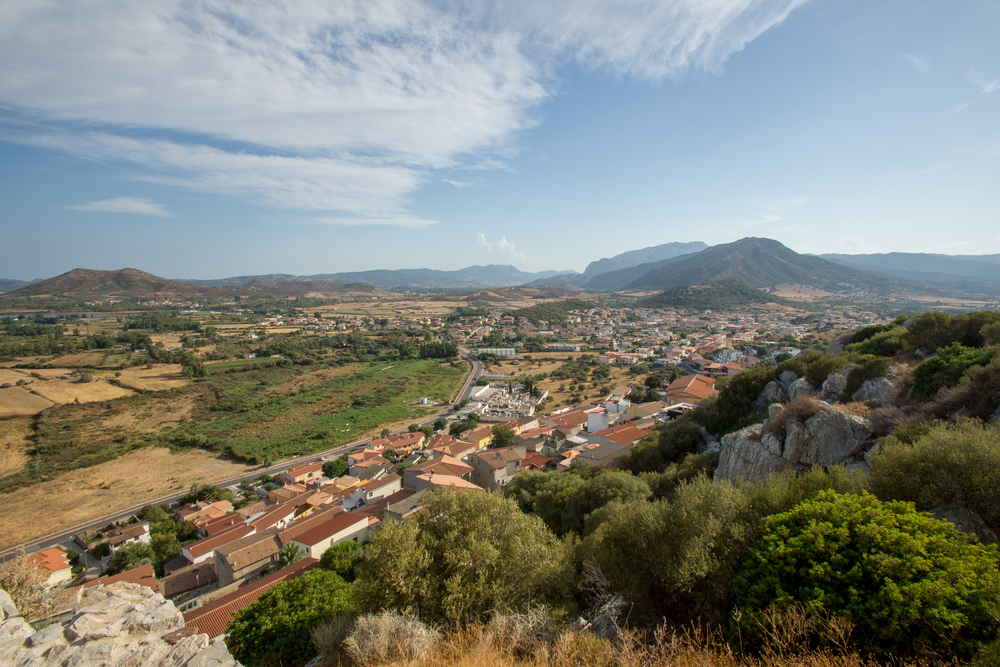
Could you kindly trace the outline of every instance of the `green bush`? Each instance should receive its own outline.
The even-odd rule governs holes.
[[[914,370],[914,396],[932,397],[943,387],[953,387],[973,366],[985,366],[996,357],[996,348],[980,349],[964,347],[957,343],[940,349],[936,355],[925,360]]]
[[[336,545],[330,546],[320,557],[320,568],[333,572],[348,582],[352,582],[354,578],[354,570],[363,558],[363,549],[355,540],[348,540]]]
[[[976,513],[994,530],[1000,530],[1000,426],[986,426],[975,420],[963,420],[956,424],[943,424],[930,428],[926,434],[909,443],[894,435],[884,439],[872,463],[870,487],[873,493],[883,500],[901,500],[915,503],[919,510],[927,511],[943,505],[963,507]]]
[[[276,584],[256,601],[237,613],[229,629],[226,643],[232,656],[249,667],[265,667],[276,666],[291,667],[305,665],[313,656],[310,632],[317,626],[340,614],[354,612],[350,586],[334,573],[320,569],[313,569],[297,578]]]
[[[953,525],[917,512],[909,502],[882,502],[870,494],[844,495],[822,491],[816,498],[766,520],[761,537],[733,580],[733,600],[743,640],[754,639],[754,616],[774,605],[781,609],[800,602],[810,610],[848,616],[856,624],[851,640],[864,650],[880,654],[902,655],[925,652],[965,657],[1000,633],[1000,622],[993,613],[1000,604],[1000,573],[997,569],[997,548],[974,544]]]
[[[844,400],[849,400],[858,390],[865,381],[876,378],[885,376],[889,372],[892,367],[892,361],[888,358],[871,356],[873,357],[867,357],[859,361],[857,367],[851,370],[848,374],[845,389],[842,395]]]
[[[398,523],[388,520],[365,548],[365,558],[355,572],[354,592],[359,608],[366,613],[384,610],[413,611],[427,622],[460,624],[480,620],[497,610],[523,610],[539,604],[564,612],[569,600],[572,566],[567,549],[538,518],[521,513],[514,501],[495,494],[469,491],[437,490],[426,495],[423,504],[426,511]]]
[[[123,545],[117,548],[108,561],[105,568],[105,574],[112,575],[121,573],[147,563],[152,564],[155,559],[155,554],[151,546],[140,542]]]
[[[708,430],[717,434],[726,433],[746,425],[752,421],[753,415],[757,412],[756,403],[757,397],[767,384],[777,378],[776,369],[762,364],[751,367],[736,375],[720,393],[715,404],[716,416],[708,426]]]

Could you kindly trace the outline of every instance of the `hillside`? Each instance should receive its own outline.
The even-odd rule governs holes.
[[[644,276],[652,270],[693,255],[682,255],[677,257],[670,258],[609,271],[592,277],[582,285],[585,289],[598,290],[612,290],[621,289]]]
[[[580,299],[572,298],[562,301],[552,302],[515,310],[507,313],[515,317],[523,317],[536,324],[540,321],[553,322],[562,322],[570,311],[579,310],[588,310],[594,307],[593,303]]]
[[[899,280],[887,275],[846,267],[816,256],[800,255],[774,240],[763,238],[746,238],[733,243],[718,245],[696,254],[668,261],[665,265],[652,269],[624,287],[628,290],[666,290],[686,285],[704,284],[726,278],[739,278],[754,287],[764,288],[784,283],[795,283],[839,292],[851,287],[860,287],[871,290],[886,290]]]
[[[964,281],[971,281],[1000,286],[1000,255],[967,256],[951,256],[942,254],[893,252],[889,253],[860,255],[826,254],[819,256],[841,265],[866,270],[877,271],[909,279],[930,281],[949,284]]]
[[[421,269],[378,270],[314,275],[310,279],[349,283],[363,282],[385,289],[405,289],[409,288],[440,289],[500,287],[520,285],[562,273],[554,270],[531,273],[521,271],[510,265],[492,265],[482,266],[476,265],[453,271]]]
[[[343,284],[327,281],[311,281],[302,280],[274,282],[261,280],[255,280],[240,287],[227,289],[220,289],[220,293],[231,295],[238,295],[249,297],[256,295],[279,297],[296,297],[329,298],[351,294],[386,294],[385,290],[366,283],[359,283]]]
[[[23,281],[14,279],[0,279],[0,293],[3,293],[15,290],[26,286],[33,283],[27,281]],[[31,282],[37,282],[36,280]]]
[[[41,298],[70,299],[180,297],[208,296],[214,292],[213,288],[177,282],[131,268],[114,271],[91,270],[78,268],[63,274],[25,286],[0,296],[0,300],[10,300],[28,297]]]
[[[688,309],[699,310],[724,310],[754,305],[776,304],[796,307],[800,306],[786,299],[774,296],[763,290],[752,287],[739,278],[728,278],[706,284],[676,287],[662,293],[640,299],[635,303],[635,307]]]
[[[625,252],[610,258],[604,258],[590,263],[583,273],[593,276],[611,271],[650,263],[698,252],[707,249],[708,245],[702,242],[671,242],[656,246]]]

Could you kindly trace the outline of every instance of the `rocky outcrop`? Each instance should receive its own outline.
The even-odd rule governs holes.
[[[761,424],[752,426],[723,437],[719,465],[715,473],[715,479],[734,481],[740,480],[757,481],[774,473],[789,470],[805,470],[812,466],[828,466],[865,462],[864,455],[871,444],[872,428],[868,421],[855,415],[846,414],[821,401],[816,413],[803,420],[795,419],[784,421],[783,428],[771,428],[784,409],[782,405],[771,405],[768,418]]]
[[[930,510],[930,514],[940,520],[948,521],[953,524],[960,530],[976,537],[981,542],[989,544],[1000,543],[1000,539],[994,531],[990,529],[982,518],[973,511],[959,507],[947,505],[943,505]]]
[[[759,394],[757,398],[757,410],[762,409],[769,404],[787,402],[788,396],[786,389],[776,381],[770,381]]]
[[[800,396],[811,396],[815,394],[815,390],[805,378],[799,378],[790,384],[787,391],[788,397],[790,401],[795,399]]]
[[[74,607],[72,616],[63,623],[55,623],[36,630],[21,618],[5,592],[0,591],[0,603],[5,619],[0,628],[0,664],[21,667],[37,666],[94,667],[101,665],[181,667],[234,667],[240,665],[230,655],[224,642],[209,643],[208,636],[185,627],[183,617],[173,604],[148,588],[133,584],[120,582],[86,590]]]
[[[847,378],[844,374],[838,373],[830,373],[821,386],[821,397],[825,400],[836,400],[840,398],[846,388],[847,382]]]
[[[879,406],[887,404],[894,399],[897,392],[897,386],[885,376],[871,379],[865,381],[857,391],[853,394],[852,399],[855,402],[868,402]]]

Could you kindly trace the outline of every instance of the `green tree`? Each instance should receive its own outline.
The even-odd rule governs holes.
[[[179,555],[181,550],[181,545],[175,532],[156,532],[151,534],[150,541],[150,545],[154,554],[155,562],[158,571],[162,574],[162,566],[166,563]]]
[[[516,442],[516,435],[514,431],[510,426],[499,424],[492,428],[491,433],[491,439],[489,447],[492,449],[515,446]]]
[[[310,633],[315,627],[339,614],[355,614],[350,586],[334,573],[318,568],[309,571],[297,578],[276,584],[259,599],[237,613],[229,629],[226,643],[232,656],[249,667],[294,667],[306,664],[314,655]]]
[[[341,477],[348,473],[348,463],[345,455],[338,458],[326,461],[323,464],[322,469],[324,476],[330,479]]]
[[[125,545],[117,548],[109,559],[105,568],[105,574],[112,575],[121,573],[147,563],[152,564],[156,556],[151,546],[143,543],[139,542]]]
[[[434,431],[443,431],[447,426],[447,421],[443,418],[439,418],[434,421],[433,427]]]
[[[279,548],[277,556],[277,561],[280,570],[287,567],[305,558],[305,554],[296,544],[288,543]]]
[[[328,548],[322,555],[320,561],[320,568],[334,572],[348,582],[354,582],[354,570],[364,556],[362,547],[355,540],[348,540]]]
[[[882,502],[870,494],[846,495],[822,491],[817,497],[766,520],[759,542],[743,563],[733,583],[734,607],[744,614],[744,631],[751,631],[753,615],[773,605],[784,607],[792,603],[804,603],[809,609],[851,617],[856,628],[851,638],[864,650],[882,654],[901,655],[924,652],[968,657],[985,642],[996,640],[1000,631],[1000,621],[994,613],[1000,606],[1000,580],[996,547],[976,544],[951,524],[917,512],[909,502]]]
[[[497,610],[521,610],[540,604],[561,609],[568,603],[573,569],[566,548],[539,519],[522,513],[514,502],[497,494],[466,491],[437,490],[428,494],[423,503],[425,511],[400,523],[387,522],[366,547],[364,562],[357,568],[354,589],[359,608],[367,613],[384,609],[413,610],[424,620],[433,622],[464,623],[483,619]]]

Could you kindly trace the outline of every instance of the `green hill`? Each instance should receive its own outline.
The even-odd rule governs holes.
[[[797,307],[802,307],[786,299],[774,296],[763,290],[752,287],[739,278],[729,278],[705,284],[676,287],[665,292],[640,299],[635,303],[635,307],[688,309],[699,310],[725,310],[744,306],[773,304]]]
[[[588,310],[594,307],[593,303],[579,299],[569,299],[562,301],[556,301],[520,309],[507,313],[515,317],[523,317],[536,324],[540,321],[553,322],[562,322],[570,311],[581,310]]]

